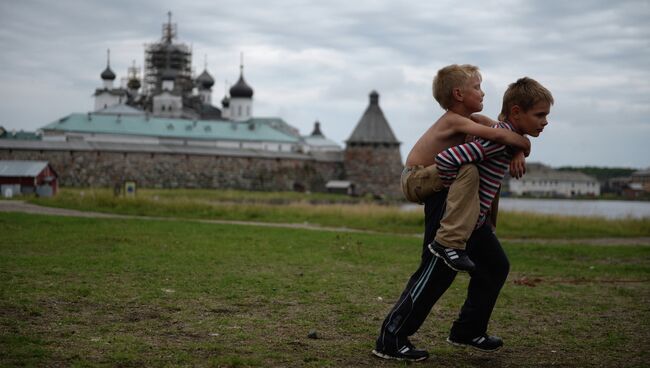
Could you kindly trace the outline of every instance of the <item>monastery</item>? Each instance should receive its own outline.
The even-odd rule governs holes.
[[[281,190],[324,191],[337,189],[360,195],[368,194],[380,197],[400,197],[399,178],[403,165],[399,149],[400,145],[379,105],[379,94],[373,90],[369,95],[369,103],[343,148],[325,136],[321,125],[317,120],[310,135],[301,135],[297,129],[278,117],[259,117],[254,114],[254,90],[245,79],[243,60],[240,66],[240,76],[217,106],[212,104],[214,80],[207,67],[196,77],[192,70],[192,50],[188,45],[176,41],[177,29],[169,14],[168,22],[164,24],[161,40],[145,46],[144,70],[141,76],[136,64],[129,68],[124,83],[115,86],[116,74],[111,68],[109,51],[105,69],[100,73],[101,85],[94,92],[94,110],[86,113],[72,113],[42,127],[37,136],[4,134],[0,141],[0,160],[24,160],[47,161],[58,174],[60,186],[112,187],[126,181],[135,181],[139,187],[166,188],[232,188],[254,190]]]

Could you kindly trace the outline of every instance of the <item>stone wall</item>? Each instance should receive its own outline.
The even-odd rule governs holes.
[[[211,155],[134,152],[90,151],[17,149],[0,149],[0,160],[39,160],[48,161],[59,175],[60,186],[79,187],[111,187],[116,183],[125,180],[134,180],[139,187],[164,188],[234,188],[252,190],[290,190],[301,189],[313,191],[325,191],[325,183],[330,180],[338,180],[344,177],[342,162],[325,162],[307,159],[287,158],[246,157]]]
[[[400,178],[403,166],[399,149],[399,145],[387,144],[357,144],[346,147],[344,154],[344,165],[347,179],[355,183],[357,193],[361,195],[369,194],[397,198],[401,198],[402,194],[400,186]]]

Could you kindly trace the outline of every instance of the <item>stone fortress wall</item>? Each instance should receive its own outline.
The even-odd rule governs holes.
[[[275,190],[279,191],[292,190],[325,191],[325,184],[330,180],[340,180],[343,176],[343,164],[339,161],[322,161],[305,159],[297,157],[271,158],[264,157],[166,153],[152,152],[121,152],[70,150],[48,150],[0,147],[0,160],[39,160],[48,161],[59,175],[59,184],[64,187],[110,187],[125,180],[134,180],[139,187],[162,188],[233,188],[251,190]]]

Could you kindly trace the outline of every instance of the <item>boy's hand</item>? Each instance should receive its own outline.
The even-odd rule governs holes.
[[[509,168],[510,176],[516,179],[520,179],[524,175],[526,171],[525,162],[524,151],[518,150],[515,154],[512,160],[511,160]]]

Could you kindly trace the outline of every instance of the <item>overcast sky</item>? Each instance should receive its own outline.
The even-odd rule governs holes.
[[[345,0],[313,1],[265,0],[167,1],[22,0],[0,2],[0,127],[32,131],[73,112],[87,112],[93,108],[92,92],[102,84],[99,75],[106,65],[106,49],[111,48],[111,67],[120,80],[134,59],[142,67],[145,43],[158,41],[169,9],[178,28],[178,41],[193,46],[193,66],[197,76],[203,69],[206,55],[209,72],[214,76],[213,104],[219,105],[228,79],[231,85],[238,78],[240,52],[244,52],[245,78],[254,89],[254,116],[279,117],[308,135],[318,119],[325,135],[343,145],[368,104],[368,94],[375,89],[380,95],[380,104],[402,147],[403,160],[415,141],[443,112],[431,96],[431,80],[437,70],[451,63],[470,63],[480,66],[485,93],[484,113],[496,119],[506,86],[521,76],[534,77],[553,92],[556,103],[549,118],[550,124],[539,138],[534,138],[530,160],[557,166],[618,166],[642,168],[650,165],[650,1],[576,0],[391,1]]]

